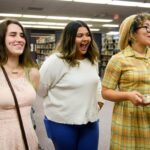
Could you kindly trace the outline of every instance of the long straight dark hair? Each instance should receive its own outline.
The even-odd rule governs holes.
[[[24,35],[25,41],[26,41],[25,48],[22,54],[22,55],[19,56],[19,64],[24,67],[30,67],[34,66],[37,67],[37,66],[32,59],[31,56],[29,45],[29,42],[28,42],[26,33],[22,25],[16,20],[7,19],[9,20],[5,20],[1,23],[0,24],[0,65],[5,64],[7,62],[8,58],[8,50],[5,44],[5,39],[8,26],[8,25],[12,24],[16,24],[17,25],[21,28]]]

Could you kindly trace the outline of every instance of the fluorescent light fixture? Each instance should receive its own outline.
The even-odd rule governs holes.
[[[96,28],[90,28],[90,31],[100,31],[100,29]]]
[[[140,2],[136,2],[126,1],[121,1],[121,2],[117,0],[115,1],[113,1],[108,4],[113,5],[126,6],[137,7],[141,7],[150,8],[150,3],[146,3],[142,2],[144,3]]]
[[[120,26],[116,24],[115,24],[105,24],[101,26],[106,27],[115,27],[113,28],[118,27]]]
[[[110,19],[98,19],[86,18],[74,17],[70,17],[69,20],[79,20],[93,22],[112,22],[112,20]]]
[[[110,19],[105,19],[93,18],[95,19],[91,18],[87,18],[75,17],[59,16],[48,16],[34,15],[20,14],[5,14],[7,13],[3,14],[5,13],[0,13],[0,16],[7,17],[17,17],[28,18],[41,19],[45,18],[43,19],[47,19],[62,20],[72,20],[70,21],[75,20],[80,20],[92,22],[111,22],[114,20]]]
[[[22,24],[26,24],[37,25],[51,25],[62,26],[66,26],[67,23],[63,23],[49,22],[38,22],[24,21],[18,21]]]
[[[71,0],[59,0],[62,1],[73,1]]]
[[[64,29],[64,27],[60,26],[49,26],[35,25],[23,25],[23,27],[28,28],[38,28],[51,29]]]
[[[61,1],[65,1],[72,2],[72,0],[58,0]]]
[[[127,1],[112,1],[107,4],[112,5],[126,6],[133,6],[131,7],[136,6],[135,4],[135,2]]]
[[[0,16],[5,17],[22,17],[22,14],[14,14],[4,13],[0,13]]]
[[[64,29],[64,27],[62,26],[50,26],[46,25],[48,26],[42,25],[33,25],[29,24],[31,25],[27,24],[23,24],[23,27],[28,28],[37,28],[50,29]],[[94,31],[100,31],[100,29],[92,28],[89,30]]]
[[[119,35],[119,32],[117,31],[111,31],[105,34],[109,35]]]
[[[51,26],[49,25],[56,26],[62,26],[64,27],[68,24],[66,23],[51,22],[38,22],[24,21],[19,21],[21,24],[26,25],[44,25],[42,26],[46,25]],[[89,28],[90,27],[94,26],[92,24],[88,24]]]
[[[112,0],[73,0],[73,2],[77,2],[90,3],[95,3],[102,4],[106,4],[110,1]]]
[[[70,1],[74,2],[89,3],[103,4],[114,5],[124,6],[135,7],[141,7],[150,8],[150,3],[138,2],[126,1],[112,0],[58,0],[61,1]]]
[[[61,20],[68,20],[69,18],[70,17],[57,16],[47,16],[46,19],[50,19]]]
[[[94,18],[96,19],[90,18],[85,18],[77,17],[73,17],[59,16],[49,16],[45,17],[48,19],[61,20],[72,20],[70,21],[79,20],[93,22],[111,22],[114,20],[110,19],[100,19],[96,18],[98,19]]]
[[[139,7],[150,8],[150,3],[141,3],[136,6]]]
[[[46,16],[34,15],[27,15],[23,14],[22,17],[25,18],[46,18]]]

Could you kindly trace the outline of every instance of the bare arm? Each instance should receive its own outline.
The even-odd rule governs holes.
[[[135,105],[143,105],[144,98],[142,94],[136,91],[123,92],[107,88],[103,86],[102,89],[102,94],[103,98],[114,102],[118,102],[126,100],[130,101]]]
[[[36,90],[39,88],[39,84],[40,76],[38,69],[34,68],[31,68],[29,74],[29,76],[33,86]]]

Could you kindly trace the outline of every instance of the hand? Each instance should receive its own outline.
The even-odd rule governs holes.
[[[142,106],[145,105],[144,100],[144,96],[140,93],[136,91],[131,91],[133,92],[128,92],[128,100],[130,100],[133,104],[137,106],[142,105]]]

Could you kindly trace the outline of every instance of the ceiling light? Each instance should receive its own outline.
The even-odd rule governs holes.
[[[4,13],[0,13],[0,16],[5,17],[21,17],[23,15],[21,14],[14,14]]]
[[[105,34],[109,35],[119,35],[119,32],[117,31],[111,31]]]
[[[114,20],[110,19],[102,19],[94,18],[96,19],[90,18],[85,18],[77,17],[73,17],[59,16],[48,16],[45,18],[49,19],[60,20],[70,20],[74,21],[75,20],[79,20],[93,22],[111,22]]]
[[[22,17],[25,18],[46,18],[46,16],[34,15],[27,15],[23,14]]]
[[[38,22],[24,21],[18,21],[22,24],[26,24],[37,25],[37,24],[40,25],[51,25],[62,26],[66,26],[67,23],[63,23],[49,22]]]
[[[119,25],[115,24],[105,24],[101,26],[105,27],[119,27]]]
[[[49,26],[35,25],[23,25],[23,27],[28,28],[38,28],[51,29],[64,29],[64,27],[60,26]]]
[[[114,5],[125,6],[138,7],[147,7],[148,4],[150,8],[150,3],[134,2],[130,1],[121,1],[115,0],[117,1],[112,1],[107,4]]]
[[[102,0],[104,1],[100,0],[74,0],[72,1],[77,2],[90,3],[94,3],[105,4],[109,2],[110,1],[112,0]]]
[[[43,18],[47,19],[62,20],[80,20],[92,22],[111,22],[114,20],[110,19],[105,19],[93,18],[95,19],[91,18],[86,18],[74,17],[60,16],[48,16],[34,15],[19,14],[6,14],[0,13],[0,16],[11,17],[18,17],[27,18],[31,18],[38,19],[36,18],[43,19]]]
[[[28,28],[37,28],[50,29],[64,29],[64,27],[62,26],[50,26],[46,25],[48,26],[42,25],[33,25],[29,24],[31,25],[27,24],[23,24],[23,27]],[[100,31],[100,29],[94,28],[89,29],[92,31]]]
[[[137,2],[127,1],[113,0],[102,0],[104,1],[100,0],[72,0],[72,2],[76,2],[87,3],[92,3],[101,4],[116,5],[123,6],[140,7],[150,8],[150,3],[144,2]],[[70,1],[68,0],[58,0],[61,1]]]
[[[90,31],[100,31],[100,29],[96,28],[90,28]]]
[[[19,21],[20,23],[26,25],[24,24],[33,25],[49,25],[58,26],[62,26],[64,27],[68,24],[66,23],[51,22],[38,22],[24,21]],[[88,24],[89,28],[90,27],[94,26],[92,24]]]

